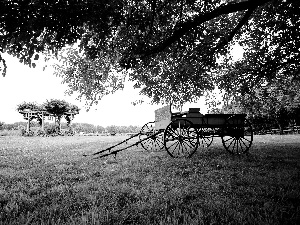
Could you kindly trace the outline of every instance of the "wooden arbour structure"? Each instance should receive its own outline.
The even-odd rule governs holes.
[[[48,117],[51,121],[54,117],[54,120],[56,120],[56,115],[50,113],[45,110],[34,110],[26,109],[22,111],[19,111],[19,113],[23,115],[24,119],[28,119],[26,131],[29,132],[30,130],[30,123],[32,119],[35,119],[40,118],[42,122],[41,125],[41,127],[44,132],[45,117]],[[79,113],[70,112],[66,112],[60,116],[64,116],[69,118],[68,125],[69,126],[70,126],[73,119],[74,119],[74,115],[78,114]],[[55,122],[56,124],[56,121]]]

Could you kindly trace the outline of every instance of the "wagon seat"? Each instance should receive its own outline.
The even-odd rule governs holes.
[[[189,110],[187,111],[172,113],[172,121],[173,121],[180,118],[188,120],[194,125],[197,127],[199,127],[200,124],[202,124],[202,119],[204,115],[200,113],[200,108],[189,108]]]

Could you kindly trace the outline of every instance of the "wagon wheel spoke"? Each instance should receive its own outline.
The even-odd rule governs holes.
[[[229,139],[223,141],[226,142],[227,142],[233,139],[234,139],[234,137],[230,137]]]
[[[191,146],[193,145],[189,142],[185,142],[187,146],[188,144],[188,147],[193,148],[195,146]]]
[[[158,151],[162,149],[164,147],[161,139],[163,138],[162,134],[153,135],[157,132],[155,129],[155,122],[148,122],[150,123],[146,123],[142,128],[140,132],[139,138],[141,142],[142,147],[147,151]],[[149,139],[145,140],[144,139],[148,138]],[[143,139],[145,141],[142,141]],[[160,143],[162,144],[159,144]]]
[[[165,131],[164,139],[168,141],[170,141],[175,140],[178,135],[173,131],[172,132],[168,131]]]
[[[239,144],[239,140],[236,139],[233,147],[233,152],[237,154],[239,154],[239,147],[238,149]]]
[[[163,137],[162,132],[160,135],[159,133],[156,137],[156,142],[155,142],[157,146],[158,147],[156,148],[160,150],[164,148]]]
[[[244,149],[245,147],[245,151],[243,150],[244,153],[246,151],[247,151],[248,146],[251,145],[252,141],[244,138],[241,138],[240,140],[241,146],[245,146],[244,147],[243,149]],[[246,143],[244,142],[247,141]]]
[[[195,131],[191,122],[185,119],[178,119],[173,121],[169,124],[165,130],[163,139],[165,148],[169,155],[173,157],[189,157],[196,151],[197,147],[197,134]]]
[[[182,143],[180,143],[181,149],[181,154],[184,155],[184,152],[188,150],[186,149],[184,144]],[[185,148],[185,151],[182,150]]]
[[[207,137],[203,138],[203,140],[204,141],[206,146],[209,147],[210,146],[212,142],[212,138],[208,138]]]
[[[212,144],[213,140],[213,136],[210,134],[213,133],[212,128],[208,128],[208,123],[207,125],[203,119],[203,126],[205,127],[201,127],[198,131],[199,139],[199,145],[198,147],[206,148],[210,146]]]
[[[240,142],[240,146],[243,153],[244,151],[243,145],[244,146],[245,146],[242,140],[240,140],[239,144]]]
[[[167,131],[169,135],[170,134],[173,138],[175,136],[176,137],[180,134],[176,133],[178,132],[172,129],[170,129]]]
[[[250,147],[251,147],[253,139],[253,133],[252,128],[250,123],[245,117],[245,115],[240,114],[242,115],[237,114],[228,118],[222,130],[222,134],[221,136],[223,145],[227,151],[233,154],[242,154],[248,152]],[[234,145],[233,143],[234,140]]]
[[[243,138],[240,139],[243,140],[244,140],[248,142],[249,143],[253,141],[251,140],[249,140],[243,137]]]
[[[242,142],[244,146],[247,147],[247,144],[245,144],[244,140],[248,142],[251,142],[249,140],[242,138],[241,139],[241,144]]]
[[[235,146],[235,141],[236,141],[234,137],[228,146],[229,149],[232,145],[233,142]]]
[[[170,149],[170,152],[175,153],[177,148],[178,148],[179,142],[175,142],[174,144],[171,145],[169,149]],[[172,145],[173,147],[175,143],[176,145],[173,149],[174,150],[171,149]],[[174,153],[173,155],[175,155]]]

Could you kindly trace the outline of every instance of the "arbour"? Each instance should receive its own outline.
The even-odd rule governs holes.
[[[28,120],[27,127],[27,132],[31,131],[30,130],[30,124],[31,120],[36,119],[37,119],[43,131],[44,131],[44,123],[45,117],[54,118],[55,120],[55,124],[58,124],[59,130],[60,132],[60,125],[62,117],[66,117],[65,118],[67,122],[67,126],[70,127],[71,123],[71,122],[76,114],[79,114],[80,109],[75,105],[69,103],[63,100],[53,99],[52,99],[40,105],[35,103],[29,102],[30,103],[24,102],[22,103],[17,106],[17,111],[23,115],[24,119]]]

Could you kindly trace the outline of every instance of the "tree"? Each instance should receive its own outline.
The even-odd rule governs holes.
[[[52,99],[50,100],[46,100],[46,101],[43,105],[47,112],[54,115],[55,119],[55,124],[57,124],[59,128],[60,126],[61,120],[64,115],[66,115],[66,117],[68,125],[69,125],[72,118],[71,117],[75,115],[73,114],[78,114],[80,109],[78,107],[67,102],[64,100]],[[69,113],[71,114],[66,114]]]
[[[73,123],[72,128],[73,126],[73,128],[77,133],[82,132],[89,133],[93,133],[97,132],[97,128],[92,124],[84,123]]]
[[[267,123],[268,120],[272,124],[276,125],[280,130],[281,133],[283,133],[283,129],[291,124],[292,126],[298,122],[300,107],[300,91],[299,93],[300,82],[283,80],[277,80],[277,83],[273,82],[269,84],[254,90],[252,94],[247,94],[240,96],[236,102],[236,104],[240,107],[242,111],[247,113],[256,120],[260,120],[259,118],[263,118],[265,120],[261,123]],[[234,104],[231,103],[228,108],[233,108]]]
[[[62,56],[62,62],[56,66],[59,75],[69,84],[69,94],[76,90],[92,104],[106,94],[122,88],[125,75],[135,82],[135,87],[141,88],[141,94],[151,97],[154,102],[166,102],[180,105],[187,101],[194,101],[216,85],[225,90],[232,96],[250,92],[255,85],[261,85],[264,80],[271,81],[280,76],[294,76],[298,80],[299,64],[299,0],[211,0],[207,1],[191,0],[147,0],[143,1],[135,0],[72,0],[68,1],[36,0],[13,0],[0,2],[1,15],[0,22],[1,28],[0,49],[18,57],[21,61],[33,67],[40,56],[36,53],[46,52]],[[245,60],[232,65],[228,57],[230,46],[236,42],[242,44],[245,49]],[[81,51],[66,49],[62,53],[58,52],[65,46],[72,44],[79,47]],[[118,76],[114,75],[114,71],[121,71],[125,74]],[[0,59],[3,63],[3,73],[6,69],[5,60]],[[224,59],[224,63],[220,65],[220,57]]]
[[[0,130],[3,130],[5,123],[0,121]]]
[[[35,102],[23,102],[17,106],[17,111],[20,113],[22,113],[24,119],[27,120],[28,120],[27,127],[27,131],[29,132],[31,124],[34,119],[38,120],[39,124],[42,125],[42,119],[38,113],[30,113],[33,112],[37,112],[45,110],[43,106],[38,104]]]
[[[64,114],[65,116],[65,118],[67,122],[67,126],[70,128],[71,121],[74,119],[74,115],[79,114],[80,108],[78,106],[68,103],[67,110],[68,111]]]
[[[17,111],[21,112],[26,110],[35,111],[39,111],[44,110],[43,106],[38,104],[35,102],[24,102],[18,105],[17,106]]]
[[[246,94],[255,95],[255,91],[266,86],[280,87],[280,82],[283,82],[284,84],[296,82],[300,80],[300,28],[300,18],[299,13],[300,5],[300,1],[275,1],[274,4],[267,4],[262,8],[257,10],[249,22],[249,26],[245,27],[244,31],[237,40],[241,46],[243,46],[245,50],[243,58],[239,61],[233,62],[224,61],[225,65],[225,71],[219,75],[218,80],[219,85],[227,94],[226,98],[238,98]]]

